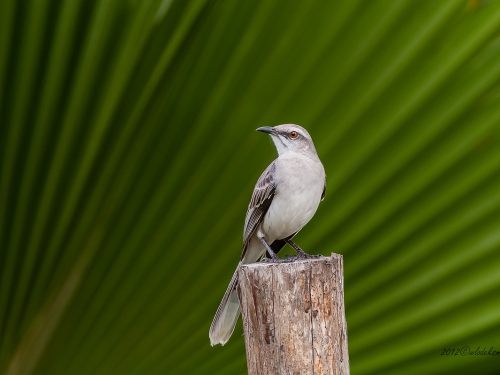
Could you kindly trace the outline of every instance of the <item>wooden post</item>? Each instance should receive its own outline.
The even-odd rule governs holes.
[[[345,318],[343,276],[343,260],[341,255],[334,254],[329,258],[300,260],[289,263],[257,263],[241,266],[238,275],[239,284],[238,288],[241,304],[249,375],[274,375],[279,374],[308,375],[329,374],[342,375],[349,374],[349,366],[346,322]]]

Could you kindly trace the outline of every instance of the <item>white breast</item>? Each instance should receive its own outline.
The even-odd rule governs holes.
[[[301,230],[309,221],[315,213],[319,205],[324,187],[325,175],[323,167],[318,159],[313,160],[305,156],[297,155],[292,155],[278,158],[276,169],[276,182],[277,186],[275,196],[265,216],[261,227],[269,243],[277,239],[285,238]]]

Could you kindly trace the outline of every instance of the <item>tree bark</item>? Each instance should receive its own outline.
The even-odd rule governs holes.
[[[349,374],[349,365],[347,339],[347,327],[345,318],[342,255],[333,254],[330,258],[300,260],[290,263],[255,263],[241,266],[238,275],[238,291],[241,304],[249,375],[305,374]]]

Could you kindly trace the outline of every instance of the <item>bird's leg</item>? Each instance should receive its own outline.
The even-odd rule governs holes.
[[[285,239],[285,240],[297,253],[297,258],[319,258],[323,256],[321,255],[313,255],[305,253],[303,250],[290,239]]]
[[[272,249],[263,236],[257,236],[264,245],[271,256],[271,259],[267,258],[265,258],[266,263],[267,262],[276,263],[284,263],[293,261],[293,259],[283,259],[279,258],[275,252]]]

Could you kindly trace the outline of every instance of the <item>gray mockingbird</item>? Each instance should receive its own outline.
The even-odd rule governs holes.
[[[307,131],[299,125],[285,124],[273,127],[261,127],[256,130],[270,135],[278,152],[278,157],[270,164],[257,181],[246,215],[241,260],[233,276],[211,325],[209,335],[212,346],[219,343],[223,345],[227,342],[232,334],[240,313],[240,305],[236,290],[238,269],[241,264],[253,263],[261,259],[266,252],[269,256],[264,259],[271,262],[286,262],[292,259],[280,259],[276,254],[288,243],[297,253],[297,258],[313,257],[306,253],[291,240],[312,218],[325,194],[326,184],[324,168],[318,156],[311,137]]]

